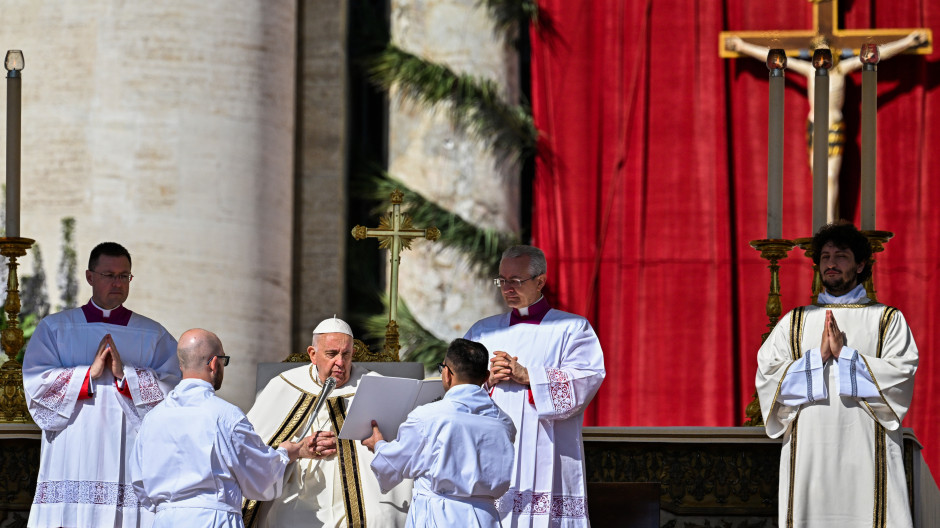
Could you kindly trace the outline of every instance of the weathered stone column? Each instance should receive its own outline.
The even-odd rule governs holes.
[[[402,103],[394,92],[390,97],[389,126],[389,172],[438,204],[481,226],[518,231],[518,170],[514,167],[497,167],[494,155],[483,148],[480,143],[453,129],[445,111],[432,112],[406,101]],[[507,101],[518,100],[517,54],[512,46],[495,33],[492,21],[477,0],[393,0],[391,10],[392,39],[400,48],[433,61],[443,63],[455,71],[493,79],[504,87]],[[461,337],[476,320],[505,310],[497,289],[468,268],[468,263],[453,251],[434,249],[439,243],[415,242],[412,251],[403,252],[400,279],[401,296],[424,327],[446,341]]]
[[[301,351],[310,345],[312,329],[323,319],[336,314],[343,318],[345,311],[345,248],[350,236],[347,220],[347,87],[347,0],[301,0],[299,13],[301,28],[298,56],[299,61],[297,146],[297,196],[294,295],[293,351]]]
[[[79,270],[86,268],[88,252],[99,241],[114,240],[124,244],[132,254],[134,278],[127,307],[164,324],[175,337],[193,326],[217,332],[232,359],[221,395],[245,408],[254,400],[255,363],[282,359],[290,350],[292,229],[294,201],[294,134],[296,2],[283,0],[120,2],[89,0],[78,3],[37,0],[5,9],[0,43],[24,50],[22,181],[22,233],[43,245],[47,277],[56,277],[60,217],[75,216]],[[91,296],[80,270],[80,303]]]

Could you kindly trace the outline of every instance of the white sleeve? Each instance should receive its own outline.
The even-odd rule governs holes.
[[[813,348],[794,362],[781,383],[777,401],[786,406],[792,407],[827,399],[828,395],[827,385],[825,381],[820,349]]]
[[[839,367],[840,395],[860,399],[881,397],[877,387],[868,370],[865,366],[857,350],[847,347],[843,347],[838,362]]]
[[[406,478],[415,478],[416,474],[416,468],[423,466],[420,462],[416,464],[424,450],[427,439],[422,422],[410,416],[399,428],[398,435],[395,440],[387,442],[378,442],[375,447],[375,456],[371,464],[371,468],[377,479],[382,493],[386,493]]]
[[[237,462],[232,469],[233,473],[244,496],[251,500],[271,500],[279,496],[282,492],[284,472],[289,462],[289,458],[285,449],[281,448],[276,450],[266,445],[262,439],[254,430],[247,418],[243,418],[236,424],[231,436],[230,444],[234,450],[234,457]]]

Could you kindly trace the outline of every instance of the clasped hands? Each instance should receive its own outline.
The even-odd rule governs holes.
[[[493,387],[500,382],[506,380],[511,380],[523,385],[529,385],[529,377],[527,369],[518,363],[518,357],[510,356],[507,352],[501,351],[494,351],[494,357],[490,359],[491,364],[490,373],[487,383],[489,387]]]
[[[119,380],[124,378],[123,365],[120,355],[114,342],[110,334],[106,334],[99,344],[94,360],[89,369],[89,377],[92,379],[97,379],[104,373],[105,369],[110,369],[115,379]]]
[[[845,333],[840,330],[834,317],[831,310],[827,310],[825,318],[824,328],[821,340],[820,350],[822,362],[827,362],[830,358],[834,358],[838,359],[842,349],[846,341]]]

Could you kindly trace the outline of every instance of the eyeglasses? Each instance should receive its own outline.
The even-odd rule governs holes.
[[[212,364],[211,363],[212,359],[216,358],[220,361],[221,361],[223,366],[228,366],[228,365],[230,361],[230,356],[221,355],[217,355],[212,358],[208,361],[206,365]]]
[[[129,283],[133,278],[133,274],[122,274],[102,273],[91,270],[88,270],[102,277],[107,281],[112,282],[117,281],[125,283]]]
[[[437,367],[440,375],[441,373],[442,375],[444,368],[449,368],[443,361],[442,362],[437,365]]]
[[[535,275],[527,279],[513,279],[497,278],[493,279],[493,283],[497,288],[501,288],[507,284],[514,288],[521,287],[524,283],[529,281],[539,276],[540,275]]]

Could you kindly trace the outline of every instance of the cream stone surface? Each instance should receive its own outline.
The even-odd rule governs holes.
[[[335,314],[345,317],[345,247],[351,236],[347,220],[347,90],[346,44],[347,36],[347,0],[306,0],[301,2],[302,36],[300,46],[301,87],[298,129],[297,232],[296,237],[294,306],[293,351],[302,351],[310,344],[312,331],[318,322]]]
[[[290,348],[295,73],[296,3],[285,0],[176,0],[165,2],[23,0],[4,3],[0,46],[24,51],[26,67],[23,73],[22,234],[41,243],[53,309],[59,303],[56,281],[60,250],[60,218],[75,216],[81,305],[91,296],[83,274],[90,249],[102,240],[124,243],[134,258],[134,278],[127,307],[164,324],[176,337],[192,326],[216,331],[232,359],[221,395],[246,409],[252,402],[256,362],[280,360]],[[31,269],[27,259],[20,270]]]
[[[392,94],[389,115],[389,172],[434,202],[483,227],[518,231],[518,172],[515,167],[497,166],[496,158],[478,142],[452,127],[444,108],[432,113]],[[511,45],[494,31],[492,21],[477,0],[393,0],[391,14],[393,39],[399,47],[433,61],[443,63],[455,71],[493,80],[503,87],[507,101],[518,101],[516,54]],[[476,273],[456,251],[440,249],[440,243],[419,241],[403,254],[400,275],[400,294],[421,324],[445,341],[461,336],[477,319],[507,310],[487,274]]]

